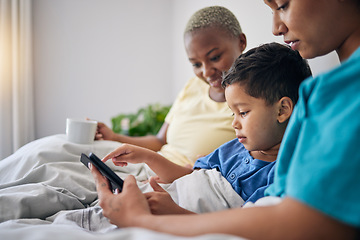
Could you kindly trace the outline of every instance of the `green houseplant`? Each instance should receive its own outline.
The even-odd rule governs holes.
[[[155,103],[139,109],[136,113],[124,114],[120,114],[116,116],[111,119],[112,123],[112,128],[115,133],[119,133],[131,136],[143,136],[152,134],[153,135],[157,134],[163,123],[168,112],[169,112],[171,105],[162,105],[158,103]]]

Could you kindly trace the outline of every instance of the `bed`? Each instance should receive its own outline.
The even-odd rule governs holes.
[[[102,210],[97,204],[97,194],[93,178],[89,170],[79,161],[81,153],[88,153],[92,152],[101,157],[121,145],[120,143],[109,141],[97,141],[90,145],[75,144],[67,142],[65,134],[59,134],[34,141],[26,145],[10,156],[0,161],[0,239],[24,239],[29,240],[50,239],[134,239],[138,240],[149,239],[207,239],[241,239],[234,236],[212,234],[189,238],[178,237],[138,228],[126,228],[120,229],[110,223],[102,214]],[[221,210],[229,208],[241,207],[244,202],[217,170],[200,170],[175,181],[171,184],[162,185],[170,194],[176,203],[185,208],[198,213]],[[147,179],[151,173],[144,164],[130,164],[126,167],[117,167],[109,160],[106,164],[121,177],[131,174],[137,178],[140,189],[144,192],[152,191],[151,187],[142,181]]]

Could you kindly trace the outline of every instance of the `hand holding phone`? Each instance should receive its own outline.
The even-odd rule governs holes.
[[[111,185],[113,191],[115,191],[115,189],[118,189],[120,193],[121,192],[123,187],[123,180],[116,174],[104,163],[95,155],[96,154],[90,153],[88,157],[86,154],[82,153],[81,156],[80,160],[88,169],[88,164],[89,162],[93,164],[100,172],[100,173],[108,179]]]

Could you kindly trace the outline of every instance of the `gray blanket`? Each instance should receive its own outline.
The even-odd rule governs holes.
[[[101,208],[97,206],[97,195],[93,178],[89,170],[79,162],[81,152],[88,154],[92,152],[101,157],[118,147],[120,143],[109,141],[97,141],[90,145],[74,144],[67,141],[65,135],[61,134],[40,139],[26,145],[10,156],[0,161],[0,239],[44,239],[49,237],[62,240],[66,234],[66,239],[85,238],[89,239],[96,238],[101,234],[101,239],[181,239],[176,237],[135,228],[118,229],[102,216]],[[163,186],[170,194],[176,203],[185,208],[198,213],[221,210],[229,208],[240,207],[244,202],[222,175],[215,170],[200,170]],[[152,191],[149,185],[140,182],[147,179],[152,173],[144,164],[130,164],[126,167],[116,167],[109,160],[106,164],[121,177],[131,174],[137,178],[139,186],[143,192]],[[193,239],[218,239],[219,235],[208,235]],[[222,239],[236,239],[229,236],[222,236]]]

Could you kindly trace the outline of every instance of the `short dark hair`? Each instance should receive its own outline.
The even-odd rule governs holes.
[[[268,43],[252,49],[241,55],[236,59],[230,70],[224,73],[222,85],[225,88],[234,83],[238,83],[245,88],[246,93],[253,97],[264,99],[266,103],[271,105],[285,96],[289,97],[295,105],[298,99],[298,89],[301,82],[312,74],[309,66],[307,60],[303,59],[298,52],[293,50],[288,46],[277,43]]]

